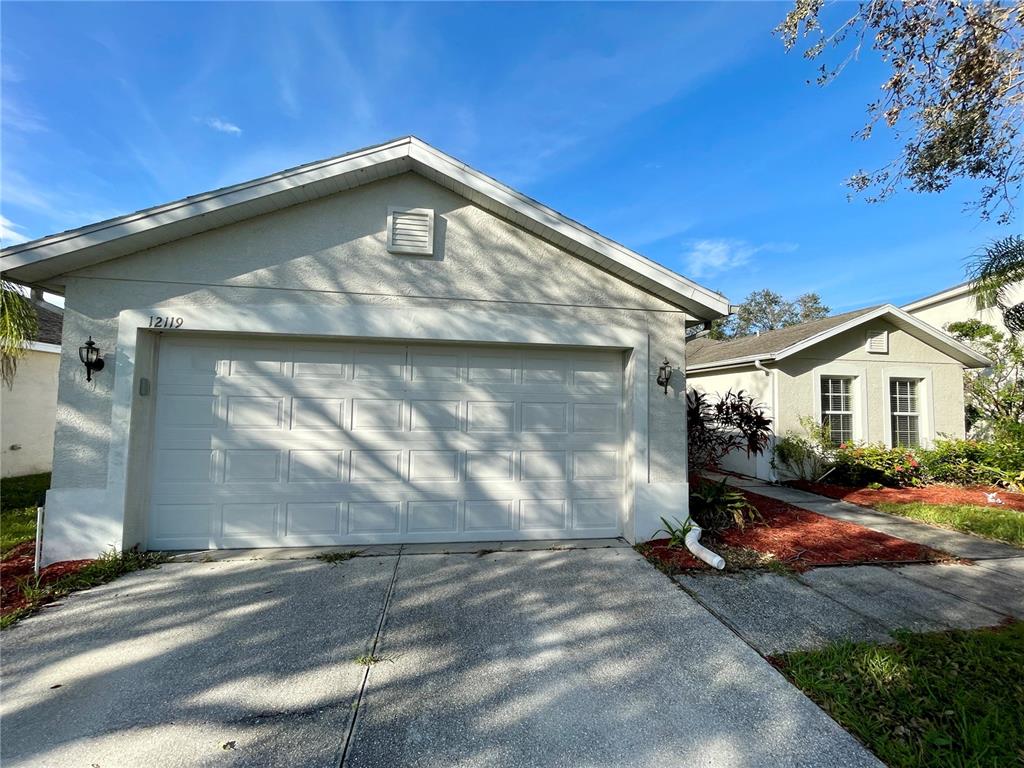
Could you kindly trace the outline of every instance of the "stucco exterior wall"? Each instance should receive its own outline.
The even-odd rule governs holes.
[[[997,308],[978,309],[974,297],[966,290],[954,296],[930,303],[917,309],[907,308],[908,313],[944,331],[948,323],[973,319],[977,319],[994,327],[1004,333],[1008,332],[1003,320],[1001,311]],[[1011,301],[1015,303],[1024,302],[1024,284],[1018,284],[1010,293]]]
[[[922,436],[926,441],[941,436],[964,437],[963,368],[958,362],[884,320],[880,319],[823,342],[785,359],[778,364],[779,410],[778,435],[788,431],[803,432],[798,420],[805,416],[817,417],[820,413],[820,392],[817,387],[817,377],[824,374],[855,375],[859,380],[855,390],[855,428],[858,441],[887,443],[890,417],[887,381],[892,377],[924,378],[924,391]],[[883,329],[889,330],[889,350],[887,354],[868,353],[865,349],[866,333]]]
[[[232,307],[243,327],[249,314],[266,305],[325,307],[378,306],[409,309],[476,310],[505,313],[521,324],[568,318],[578,322],[635,329],[649,338],[649,481],[685,482],[685,382],[683,373],[685,313],[663,301],[624,282],[417,175],[410,173],[202,234],[75,272],[67,278],[64,328],[65,352],[62,356],[53,488],[102,489],[110,444],[112,391],[119,312],[165,304],[199,309]],[[396,256],[386,251],[386,217],[388,206],[430,208],[436,212],[434,257]],[[108,366],[87,385],[75,349],[90,334],[102,349]],[[655,386],[658,365],[665,356],[679,367],[668,396]]]
[[[12,388],[0,387],[0,432],[2,436],[2,452],[0,462],[3,477],[13,477],[50,471],[52,464],[60,355],[54,352],[28,351],[20,361]]]

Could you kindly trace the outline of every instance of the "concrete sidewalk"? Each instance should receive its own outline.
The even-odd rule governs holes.
[[[1,759],[5,768],[28,766],[300,766],[581,766],[880,766],[879,762],[736,635],[628,547],[592,549],[359,557],[333,566],[314,560],[251,559],[167,564],[73,596],[4,632]],[[378,663],[362,667],[355,659],[373,653]]]
[[[768,655],[820,647],[840,640],[889,642],[895,629],[921,632],[994,626],[1010,619],[1024,619],[1024,549],[889,515],[857,505],[831,500],[802,490],[770,485],[754,479],[729,476],[729,482],[752,492],[786,502],[795,506],[974,560],[974,564],[919,564],[894,567],[871,566],[823,567],[801,574],[783,575],[761,572],[729,574],[696,571],[676,576],[676,582],[761,653]]]
[[[723,573],[695,572],[675,576],[677,583],[764,655],[817,648],[841,640],[879,642],[891,642],[893,630],[922,632],[995,626],[1011,618],[1024,619],[1024,558],[987,561],[991,567],[957,564],[911,565],[900,567],[859,566],[818,568],[803,574],[784,575],[762,572]]]

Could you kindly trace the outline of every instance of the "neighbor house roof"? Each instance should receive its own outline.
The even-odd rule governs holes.
[[[492,212],[692,314],[699,319],[712,319],[729,314],[728,299],[609,239],[472,168],[416,138],[411,136],[360,150],[75,229],[9,247],[0,252],[0,268],[10,279],[61,291],[64,273],[293,205],[410,171],[418,173]]]
[[[52,344],[62,344],[63,309],[45,301],[32,300],[32,302],[36,310],[37,318],[37,330],[33,340],[37,342]]]
[[[902,309],[911,312],[951,299],[956,298],[971,291],[972,283],[968,281],[929,295],[916,300],[907,304],[903,305]]]
[[[752,364],[779,361],[795,353],[881,317],[922,341],[942,351],[967,367],[985,367],[991,364],[989,360],[969,347],[891,304],[862,309],[733,340],[716,341],[701,337],[687,344],[686,359],[686,371],[699,372]]]

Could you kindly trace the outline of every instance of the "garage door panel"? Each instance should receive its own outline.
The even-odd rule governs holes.
[[[403,541],[445,541],[618,535],[622,505],[622,354],[575,350],[314,342],[194,340],[181,336],[167,340],[160,350],[151,510],[151,546],[280,546]]]

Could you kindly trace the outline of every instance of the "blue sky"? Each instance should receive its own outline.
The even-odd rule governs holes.
[[[4,245],[73,227],[411,133],[665,265],[739,301],[751,290],[768,287],[789,296],[814,290],[837,311],[884,301],[903,302],[962,281],[964,257],[1007,230],[962,211],[973,190],[963,184],[933,197],[904,193],[883,204],[848,202],[843,179],[859,168],[881,166],[896,146],[883,130],[869,142],[852,140],[885,72],[869,55],[848,68],[839,81],[824,89],[808,84],[815,66],[783,48],[770,32],[789,6],[775,3],[539,5],[181,3],[93,4],[3,3],[2,10],[2,191],[0,197]]]

